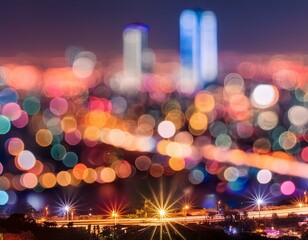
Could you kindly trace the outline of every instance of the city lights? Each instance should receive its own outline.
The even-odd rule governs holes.
[[[64,40],[57,45],[52,38],[43,40],[45,46],[69,45],[60,57],[54,51],[47,57],[34,57],[23,53],[27,46],[35,48],[37,36],[31,36],[33,43],[25,36],[25,49],[14,57],[0,57],[0,192],[1,220],[11,220],[9,214],[21,210],[20,218],[27,224],[35,220],[42,227],[60,227],[62,231],[87,228],[87,233],[97,235],[108,232],[108,239],[117,239],[118,232],[140,234],[140,239],[171,239],[175,236],[186,240],[185,232],[195,228],[204,233],[220,224],[226,228],[220,234],[236,235],[247,227],[280,224],[278,219],[300,221],[307,226],[308,198],[306,190],[308,175],[308,109],[308,75],[307,52],[291,53],[292,45],[288,44],[287,54],[261,52],[257,46],[254,54],[229,48],[235,42],[244,46],[251,45],[242,41],[251,35],[239,30],[249,28],[247,24],[258,21],[246,21],[244,14],[232,15],[234,11],[175,9],[179,16],[157,17],[160,13],[154,11],[161,28],[151,28],[146,23],[138,22],[125,25],[130,18],[151,15],[147,12],[139,11],[138,15],[125,9],[125,21],[112,10],[107,15],[98,8],[89,16],[86,10],[82,12],[78,27],[71,27],[65,32],[61,26],[48,26],[49,22],[58,22],[47,18],[43,29],[56,29]],[[94,30],[95,11],[102,17],[109,16],[106,29]],[[218,35],[229,24],[224,21],[243,17],[240,28]],[[19,29],[9,22],[0,26],[11,26],[16,32],[2,36],[17,41]],[[93,44],[98,39],[102,48],[108,48],[111,53],[97,51]],[[167,25],[173,23],[172,33],[179,32],[171,38],[168,34]],[[83,42],[86,47],[71,45],[71,40]],[[23,11],[17,9],[18,15],[13,19],[23,19]],[[164,49],[173,38],[174,49]],[[62,11],[68,13],[58,20],[71,19],[68,11]],[[157,46],[157,38],[164,43],[161,49]],[[107,36],[118,36],[108,44]],[[112,49],[118,41],[123,49]],[[264,36],[270,32],[263,23]],[[273,47],[281,45],[266,40]],[[66,35],[71,36],[70,41],[64,41]],[[223,50],[218,48],[218,43],[223,46],[227,42]],[[282,34],[287,34],[287,23]],[[11,29],[5,28],[0,30],[4,33]],[[82,24],[87,25],[87,31],[83,30]],[[153,24],[151,18],[143,18]],[[22,32],[29,28],[23,25]],[[149,49],[150,44],[158,49]],[[141,237],[147,231],[147,237]]]
[[[70,206],[66,205],[65,207],[64,205],[64,209],[66,216],[67,221],[69,221],[69,216]]]
[[[161,209],[160,208],[159,213],[160,218],[163,218],[165,216],[166,212],[164,209]]]
[[[114,209],[111,214],[112,218],[114,218],[114,225],[118,224],[117,223],[117,219],[119,216],[119,215]]]

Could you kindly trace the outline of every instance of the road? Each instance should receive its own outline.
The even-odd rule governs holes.
[[[91,219],[83,220],[77,219],[66,221],[68,220],[60,220],[54,221],[57,223],[58,227],[67,226],[68,222],[73,222],[73,226],[80,227],[88,227],[89,225],[103,227],[103,226],[126,225],[135,225],[156,226],[162,224],[162,223],[173,222],[185,224],[186,223],[193,223],[205,221],[205,220],[215,222],[224,220],[223,219],[223,217],[217,218],[207,218],[204,216],[188,216],[186,217],[175,217],[169,218],[171,217],[161,218],[119,218],[113,219],[115,218],[103,219]]]
[[[276,213],[278,217],[286,217],[291,213],[293,213],[299,215],[308,215],[308,207],[294,207],[292,208],[271,209],[264,209],[260,211],[260,217],[263,218],[271,218],[274,212],[275,213]],[[259,216],[259,212],[258,210],[256,211],[249,211],[248,213],[248,217],[251,218],[258,218]]]
[[[88,227],[89,225],[103,227],[103,226],[126,225],[138,225],[153,226],[158,225],[169,222],[174,222],[182,224],[189,223],[196,223],[206,221],[216,222],[223,221],[224,217],[221,215],[217,215],[212,218],[207,217],[203,215],[197,216],[175,217],[153,218],[122,218],[122,217],[102,219],[90,219],[82,220],[78,219],[68,220],[56,220],[58,227],[67,226],[68,222],[73,222],[73,225],[77,227]],[[258,210],[254,211],[248,211],[248,218],[272,218],[273,213],[276,213],[278,217],[287,217],[290,213],[294,213],[298,215],[308,215],[308,207],[290,207],[292,208],[276,209],[263,209],[259,211]]]

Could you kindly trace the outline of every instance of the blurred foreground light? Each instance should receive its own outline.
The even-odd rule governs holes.
[[[17,103],[19,97],[17,91],[15,89],[11,88],[6,88],[1,91],[0,92],[0,104],[3,105],[7,104],[8,103],[13,102]]]
[[[36,159],[32,152],[28,151],[29,150],[25,150],[21,152],[17,158],[17,161],[18,167],[22,169],[23,170],[28,170],[35,166]]]
[[[195,185],[199,184],[203,181],[205,177],[203,172],[202,171],[198,169],[196,169],[192,170],[189,174],[189,177],[188,178],[191,183]]]
[[[45,129],[40,129],[36,134],[36,136],[35,136],[37,144],[41,146],[41,147],[45,147],[49,146],[52,142],[53,138],[52,134],[49,130]]]
[[[230,73],[225,77],[224,82],[224,90],[228,97],[234,94],[240,94],[244,92],[245,90],[245,85],[243,77],[237,73]]]
[[[293,132],[289,131],[286,131],[280,134],[278,141],[279,141],[279,144],[283,149],[288,150],[294,147],[298,140],[296,136]]]
[[[148,171],[150,169],[151,163],[152,163],[150,158],[146,156],[140,156],[136,158],[135,163],[136,168],[141,171]]]
[[[10,154],[14,156],[18,156],[24,149],[24,142],[19,138],[11,138],[7,140],[6,144],[7,150]]]
[[[266,108],[267,108],[273,105],[278,101],[279,95],[277,88],[271,85],[263,84],[259,84],[261,85],[256,86],[253,91],[251,95],[251,103],[254,107],[263,109]]]
[[[64,187],[69,185],[71,182],[72,177],[71,176],[67,171],[60,171],[57,175],[57,177],[56,175],[57,182],[60,186],[64,186]]]
[[[158,126],[158,133],[164,138],[168,138],[172,137],[175,133],[176,129],[174,124],[170,121],[162,121]]]
[[[81,78],[85,78],[89,77],[93,73],[96,63],[96,57],[94,53],[87,51],[86,51],[78,53],[75,57],[75,60],[74,60],[72,68],[75,75]]]
[[[294,106],[290,108],[288,112],[288,117],[291,123],[297,126],[305,126],[308,122],[308,111],[307,107],[301,106]]]
[[[275,128],[278,124],[279,120],[278,118],[278,114],[276,112],[272,111],[264,111],[258,114],[257,122],[261,129],[266,130],[271,130]]]
[[[5,192],[7,191],[0,190],[0,205],[4,205],[9,201],[9,197],[7,193]]]
[[[63,164],[67,167],[72,168],[78,163],[78,155],[76,153],[72,152],[67,152],[64,156],[63,160]]]
[[[257,175],[257,180],[260,182],[258,183],[265,184],[266,184],[270,182],[272,178],[272,174],[269,170],[263,169],[264,170],[260,170]]]
[[[232,182],[236,181],[237,180],[239,176],[239,172],[237,168],[233,167],[229,167],[225,169],[224,173],[224,177],[227,181]]]
[[[281,193],[285,195],[291,195],[295,192],[296,188],[293,182],[291,181],[286,181],[282,183],[280,187]]]
[[[19,105],[16,103],[10,102],[12,103],[8,103],[3,106],[2,109],[1,113],[12,121],[16,120],[21,116],[22,112],[22,111]]]
[[[51,188],[55,186],[57,182],[56,176],[52,173],[51,172],[47,172],[47,173],[42,174],[40,178],[40,184],[45,188]]]
[[[172,157],[169,160],[169,166],[175,171],[180,171],[184,169],[185,167],[185,162],[184,158],[180,158]]]
[[[108,183],[112,182],[116,179],[116,175],[115,171],[111,168],[107,167],[105,168],[100,172],[100,176],[99,176],[102,181],[106,183]]]
[[[7,116],[0,115],[0,135],[6,134],[6,133],[10,131],[11,127],[11,124],[9,118],[5,117]]]
[[[34,96],[28,96],[30,97],[26,97],[23,101],[23,107],[24,111],[26,111],[28,115],[34,115],[38,113],[40,111],[41,107],[40,99]]]
[[[194,102],[196,107],[199,111],[207,113],[207,112],[211,112],[214,109],[215,105],[215,100],[213,95],[209,92],[205,91],[201,91],[200,93],[199,91],[195,97]]]
[[[34,90],[39,88],[40,86],[41,73],[40,72],[36,67],[32,66],[16,66],[11,69],[9,76],[7,80],[8,85],[18,90]]]
[[[207,115],[201,112],[195,112],[197,113],[193,113],[189,120],[189,130],[191,133],[192,134],[196,136],[202,135],[204,133],[208,126],[208,120]]]
[[[59,116],[65,114],[68,109],[68,104],[66,99],[64,98],[58,97],[54,97],[50,102],[50,111],[54,114]]]
[[[37,176],[35,174],[31,173],[26,173],[21,176],[20,180],[21,186],[22,184],[25,188],[29,188],[29,189],[33,188],[37,185],[38,181]]]

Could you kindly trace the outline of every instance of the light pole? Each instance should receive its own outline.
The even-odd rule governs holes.
[[[66,213],[67,221],[69,221],[69,212],[70,208],[67,204],[64,208],[64,209]]]
[[[221,212],[221,200],[218,200],[217,205],[217,211],[219,215]]]
[[[117,221],[118,213],[113,210],[112,212],[112,216],[114,219],[114,226],[116,226]]]
[[[263,202],[263,200],[262,199],[257,199],[257,203],[259,214],[259,220],[260,218],[261,205]]]
[[[187,213],[189,209],[189,205],[186,204],[183,208],[184,214],[184,222],[186,225]]]
[[[73,222],[74,218],[74,209],[72,209],[71,212],[71,219]]]
[[[112,218],[114,218],[114,223],[113,232],[115,238],[116,232],[116,228],[118,213],[114,210],[113,209],[111,216],[112,214]]]
[[[48,210],[48,204],[45,208],[45,217],[47,218],[49,213]]]

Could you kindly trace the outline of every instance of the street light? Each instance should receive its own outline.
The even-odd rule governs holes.
[[[219,215],[221,212],[221,200],[218,200],[217,205],[217,211]]]
[[[162,222],[164,217],[166,213],[167,212],[163,209],[160,209],[159,211],[160,221]]]
[[[117,221],[118,213],[113,210],[112,212],[112,216],[114,219],[114,225],[116,225]]]
[[[71,212],[71,219],[73,222],[74,218],[74,209],[72,209]]]
[[[65,212],[66,212],[67,220],[68,222],[69,220],[69,212],[70,208],[67,204],[64,208]]]
[[[257,199],[257,203],[259,214],[259,218],[260,220],[260,215],[261,205],[263,202],[263,200],[261,199]]]
[[[46,206],[45,209],[45,217],[47,218],[49,213],[48,208],[48,206]]]
[[[186,224],[187,215],[188,209],[189,211],[189,205],[187,204],[183,207],[184,215],[184,221]]]

